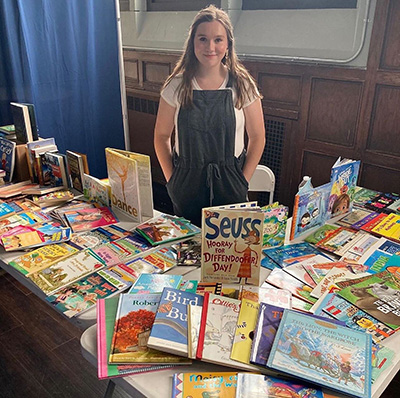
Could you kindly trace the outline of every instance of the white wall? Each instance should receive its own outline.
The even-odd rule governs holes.
[[[268,10],[244,11],[234,8],[240,8],[241,0],[222,0],[222,6],[229,14],[234,24],[234,29],[237,53],[250,59],[269,59],[312,62],[362,67],[366,66],[376,0],[358,0],[357,9],[286,10]],[[197,12],[145,12],[145,1],[136,1],[130,6],[137,11],[121,12],[122,30],[122,42],[124,47],[144,50],[177,51],[181,50],[191,22]]]

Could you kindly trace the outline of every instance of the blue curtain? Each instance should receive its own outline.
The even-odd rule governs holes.
[[[44,138],[54,137],[61,153],[68,149],[88,154],[90,174],[100,178],[106,177],[106,169],[104,147],[124,148],[124,139],[119,76],[117,28],[115,5],[114,0],[0,0],[0,125],[11,124],[12,120],[9,102],[13,101],[33,103],[35,105],[39,135]]]

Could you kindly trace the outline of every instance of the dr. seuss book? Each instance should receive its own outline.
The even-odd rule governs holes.
[[[15,158],[15,149],[16,143],[0,136],[0,148],[1,166],[0,168],[6,172],[4,179],[5,182],[11,182],[13,177]]]
[[[9,262],[9,265],[13,267],[23,274],[27,276],[46,268],[58,261],[78,252],[78,248],[68,242],[64,243],[47,245],[25,253]]]
[[[111,204],[113,208],[117,208],[124,212],[138,222],[140,222],[153,217],[153,207],[152,186],[150,156],[117,149],[107,148],[105,149],[107,168],[109,181],[111,188]]]
[[[248,284],[259,285],[261,254],[263,234],[264,213],[259,209],[255,208],[242,209],[228,208],[218,208],[216,207],[203,209],[202,224],[202,253],[201,280],[207,282],[247,283]]]
[[[290,310],[285,310],[272,347],[267,366],[277,371],[285,373],[303,380],[310,380],[314,383],[356,397],[369,398],[371,393],[371,354],[372,344],[370,335],[308,315]]]
[[[358,161],[347,159],[342,159],[339,157],[331,169],[331,190],[329,198],[328,213],[333,217],[346,213],[352,210],[353,202],[360,166],[360,161]]]
[[[237,373],[237,381],[236,398],[259,398],[263,397],[267,398],[280,397],[303,397],[322,398],[327,397],[321,390],[309,385],[269,376],[259,374],[247,373]]]
[[[363,281],[340,290],[337,294],[375,318],[393,329],[400,327],[400,279],[390,273],[385,277],[380,277],[376,274],[371,276]]]
[[[240,300],[212,294],[206,292],[204,298],[201,324],[199,333],[199,337],[196,357],[207,362],[211,362],[226,366],[245,369],[245,370],[254,369],[254,367],[230,359],[230,354],[232,347],[236,330],[236,327],[240,309]]]
[[[186,219],[165,214],[161,214],[136,226],[136,231],[151,243],[151,245],[155,246],[179,239],[192,237],[200,232],[199,228],[192,224]]]
[[[261,303],[257,315],[256,323],[254,329],[254,336],[249,357],[251,363],[260,366],[265,366],[269,356],[275,336],[277,330],[284,311],[285,310],[281,307],[265,303]]]
[[[182,280],[182,275],[156,274],[142,273],[136,281],[128,291],[129,294],[138,294],[159,293],[163,292],[164,287],[179,288]]]
[[[172,392],[172,398],[229,398],[235,398],[236,392],[237,374],[228,372],[209,372],[205,373],[182,373],[174,374]]]
[[[260,304],[251,300],[242,299],[241,305],[234,338],[230,358],[237,361],[247,364],[250,364],[250,353],[253,341],[254,332],[258,316],[258,312]]]
[[[148,347],[187,357],[188,355],[188,334],[187,307],[189,304],[199,306],[203,305],[203,296],[167,287],[163,290],[158,308],[156,314],[154,322],[148,341]]]
[[[71,210],[64,212],[64,217],[67,221],[69,225],[72,229],[74,233],[89,230],[108,225],[117,223],[118,220],[111,210],[107,207],[101,207],[97,208],[87,208],[76,210]]]
[[[109,364],[108,359],[110,352],[113,333],[119,298],[120,297],[110,297],[106,299],[99,299],[96,306],[97,308],[97,359],[98,379],[102,379],[123,376],[127,376],[131,374],[147,372],[170,367],[167,365],[151,365],[141,364],[137,365],[133,364]]]
[[[290,241],[301,235],[305,232],[312,228],[323,225],[327,217],[327,210],[329,196],[331,189],[331,183],[328,183],[321,186],[314,188],[306,186],[300,188],[298,193],[296,194],[294,203],[292,221],[290,235]]]
[[[288,214],[289,210],[287,206],[279,205],[277,202],[270,205],[261,208],[264,213],[263,234],[263,248],[267,248],[271,247],[282,246],[284,243]]]
[[[191,363],[189,359],[176,356],[148,348],[147,344],[151,329],[153,325],[156,311],[160,300],[160,294],[143,294],[139,295],[127,294],[120,294],[115,323],[115,327],[111,347],[109,359],[109,363],[161,363],[165,364],[172,363]]]
[[[77,281],[59,290],[55,293],[47,297],[46,300],[59,311],[69,318],[73,317],[87,310],[96,304],[96,301],[100,298],[106,298],[125,290],[129,287],[128,283],[104,269],[105,270],[100,270]]]
[[[61,260],[46,268],[29,276],[32,282],[36,284],[44,293],[48,295],[52,294],[59,289],[87,275],[104,267],[105,265],[102,259],[92,252],[90,248],[75,254],[65,259]]]

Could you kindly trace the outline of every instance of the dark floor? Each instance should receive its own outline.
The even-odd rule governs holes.
[[[80,336],[82,331],[74,326],[67,320],[10,276],[0,270],[0,398],[99,398],[103,397],[108,381],[98,381],[96,369],[82,357],[80,350]],[[116,387],[113,398],[128,398],[127,394]]]
[[[80,351],[80,340],[81,331],[10,276],[0,270],[0,398],[99,398],[103,397],[108,381],[101,381],[97,379],[96,369],[83,358]],[[400,372],[381,397],[388,398],[400,398]],[[112,398],[128,398],[127,394],[117,386]]]

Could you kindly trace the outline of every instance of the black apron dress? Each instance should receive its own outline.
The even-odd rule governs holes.
[[[181,108],[178,114],[178,125],[179,157],[175,152],[173,161],[174,167],[172,175],[166,186],[173,205],[175,214],[186,218],[201,227],[201,208],[242,202],[247,201],[248,183],[243,174],[242,170],[245,159],[245,151],[237,158],[235,154],[236,121],[231,88],[216,90],[193,90],[193,105],[186,109]]]

